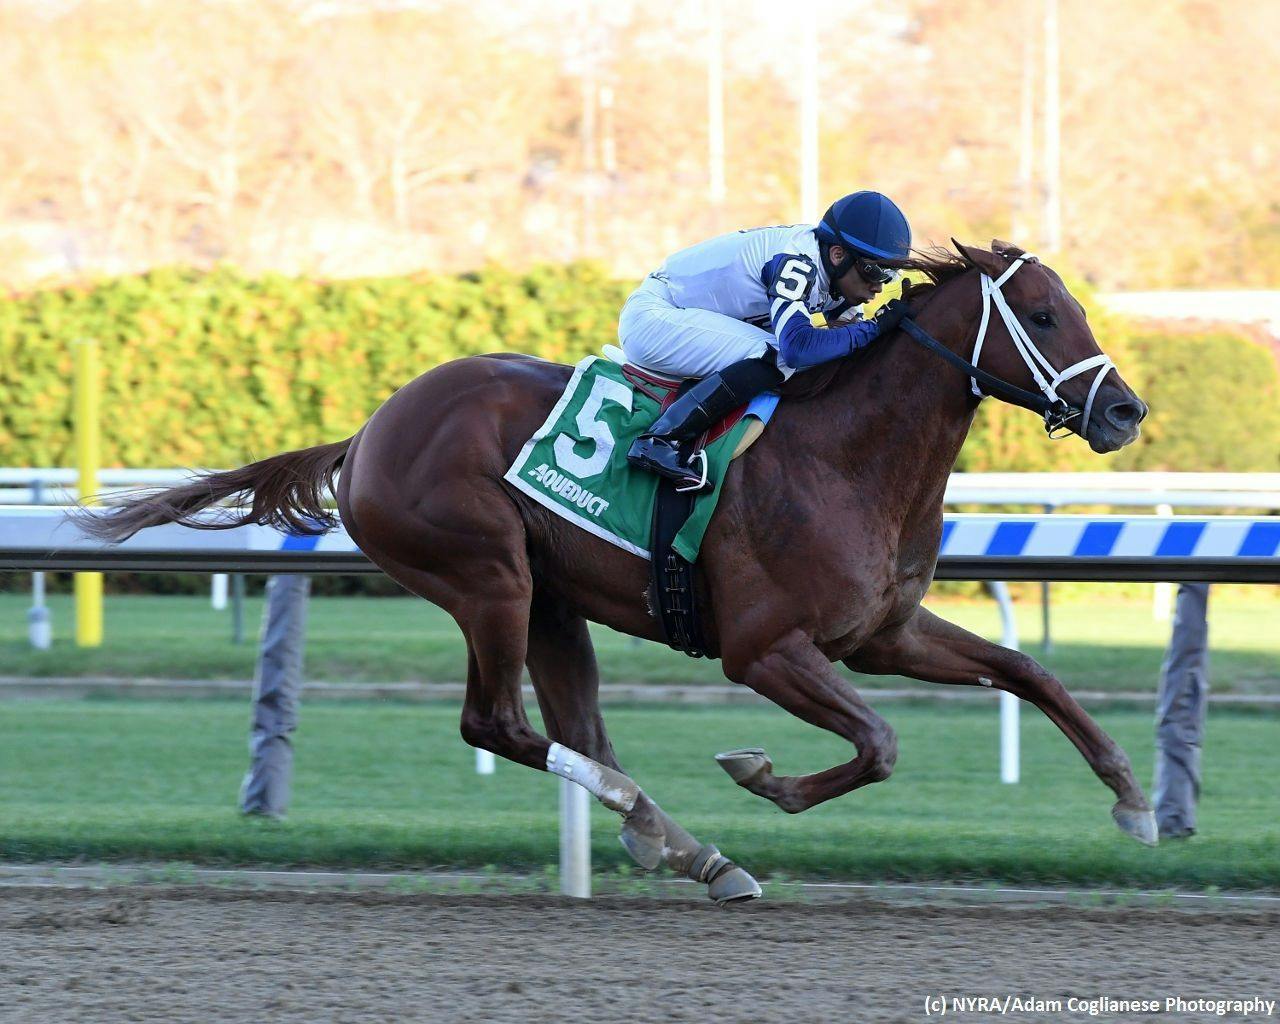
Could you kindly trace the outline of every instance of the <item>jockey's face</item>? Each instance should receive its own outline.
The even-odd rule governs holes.
[[[842,298],[855,305],[861,305],[878,295],[883,288],[883,284],[878,281],[868,281],[859,272],[856,265],[841,276],[835,283],[835,289]],[[830,260],[838,266],[855,254],[840,245],[832,245],[830,249]]]

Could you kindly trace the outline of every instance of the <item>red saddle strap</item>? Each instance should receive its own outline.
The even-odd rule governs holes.
[[[624,377],[639,391],[660,405],[660,409],[664,411],[676,400],[678,390],[683,381],[657,375],[639,368],[631,364],[624,364],[622,370]],[[698,448],[705,447],[726,434],[733,429],[745,414],[747,407],[744,405],[717,422],[699,443]]]

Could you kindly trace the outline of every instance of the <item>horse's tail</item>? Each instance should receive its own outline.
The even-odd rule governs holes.
[[[74,515],[79,527],[90,535],[113,543],[125,540],[144,528],[173,522],[199,529],[226,529],[248,524],[270,525],[298,534],[319,534],[338,525],[333,513],[324,502],[354,438],[341,441],[281,454],[229,471],[200,474],[189,482],[165,490],[141,493],[106,511],[81,507]],[[218,516],[196,519],[199,512],[234,495],[252,495],[248,508],[224,509]]]

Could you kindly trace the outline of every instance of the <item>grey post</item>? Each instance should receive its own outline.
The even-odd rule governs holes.
[[[289,735],[296,729],[302,677],[307,603],[310,586],[309,576],[291,575],[273,575],[268,580],[260,646],[254,683],[252,729],[250,740],[251,765],[241,787],[240,808],[243,813],[279,817],[286,813],[290,796],[293,754]]]
[[[1196,808],[1201,786],[1201,751],[1209,686],[1207,608],[1210,585],[1203,583],[1185,583],[1179,586],[1171,638],[1161,672],[1156,712],[1156,758],[1153,796],[1160,837],[1181,839],[1196,832]]]

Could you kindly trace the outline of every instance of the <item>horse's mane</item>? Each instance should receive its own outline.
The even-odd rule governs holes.
[[[925,275],[927,283],[911,282],[909,289],[904,283],[905,296],[915,310],[919,309],[918,304],[932,296],[937,287],[950,281],[974,267],[963,255],[944,246],[934,246],[927,249],[915,251],[909,258],[893,263],[894,268],[904,272],[917,272]]]
[[[963,255],[944,246],[933,246],[926,249],[914,251],[908,258],[887,264],[903,272],[915,272],[925,275],[926,282],[904,282],[904,299],[911,305],[913,312],[918,312],[935,293],[937,288],[974,267]],[[826,392],[842,374],[844,370],[857,364],[865,354],[861,352],[792,377],[782,389],[782,396],[790,400],[806,400]]]

